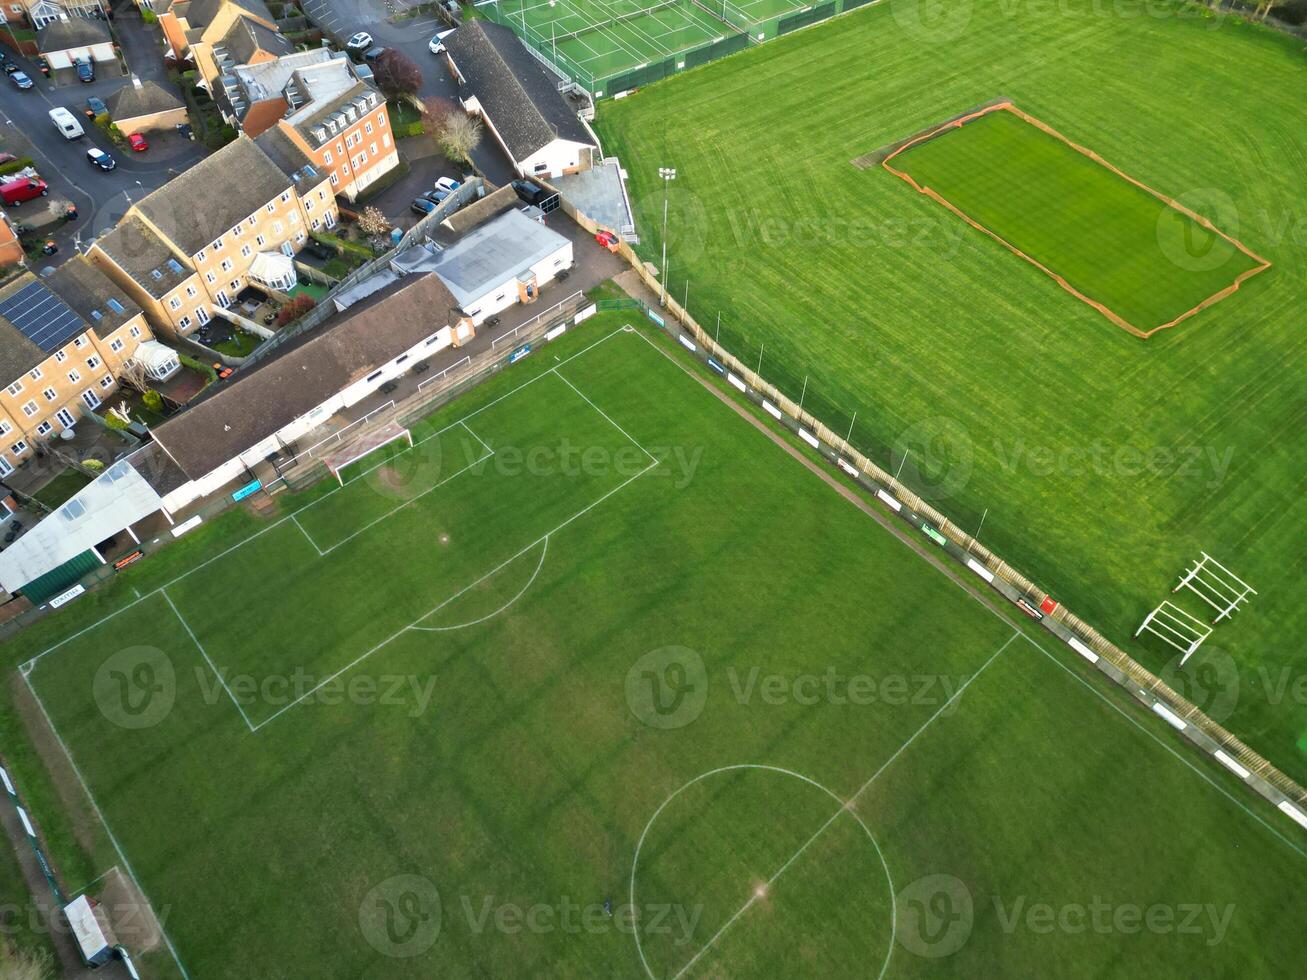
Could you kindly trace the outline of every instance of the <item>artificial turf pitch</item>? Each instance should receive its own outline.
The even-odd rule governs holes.
[[[1306,952],[1296,904],[1307,854],[1268,808],[1233,792],[1159,722],[1118,704],[1073,655],[1006,619],[853,505],[702,385],[673,346],[601,316],[413,427],[415,449],[393,445],[311,492],[279,495],[280,515],[237,510],[188,535],[9,643],[10,665],[39,654],[5,704],[6,753],[63,868],[95,875],[114,865],[129,867],[160,914],[175,951],[145,957],[152,974],[203,977],[511,976],[1088,975],[1118,971],[1125,956],[1138,975],[1291,974]],[[22,710],[42,744],[35,694],[96,804],[101,827],[74,790],[50,787],[20,748],[12,713]]]
[[[1307,253],[1300,181],[1307,88],[1300,46],[1287,37],[1194,6],[1128,2],[1107,8],[1079,0],[1043,10],[991,1],[943,5],[896,0],[829,21],[600,106],[596,126],[607,151],[623,160],[642,238],[641,257],[661,264],[664,186],[657,167],[676,167],[677,179],[667,187],[669,290],[710,330],[732,351],[925,498],[1204,709],[1300,783],[1307,786],[1307,607],[1300,598],[1307,502],[1294,434],[1307,422],[1307,334],[1302,329]],[[1133,177],[1200,214],[1273,264],[1223,301],[1146,340],[1131,336],[1012,253],[878,166],[861,170],[850,163],[1001,96]],[[1174,262],[1156,261],[1162,237],[1117,249],[1118,207],[1039,226],[1062,257],[1088,261],[1083,273],[1118,291],[1125,272],[1147,278],[1142,292],[1124,299],[1165,316],[1197,294],[1232,281],[1243,266],[1212,237],[1195,233]],[[1188,593],[1169,596],[1183,569],[1205,550],[1259,591],[1181,670],[1176,651],[1154,638],[1131,639],[1146,614],[1168,596],[1205,621],[1216,613]],[[1006,228],[1046,185],[1024,179],[974,205],[999,208]],[[1005,164],[990,154],[966,178],[979,187]],[[943,153],[968,127],[917,149]]]

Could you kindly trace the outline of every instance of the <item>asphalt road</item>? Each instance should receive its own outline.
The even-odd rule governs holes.
[[[422,70],[423,82],[417,95],[423,99],[435,96],[456,102],[457,89],[444,58],[430,53],[428,45],[434,35],[448,29],[448,25],[433,16],[423,16],[390,23],[384,0],[303,0],[302,6],[311,20],[335,39],[341,47],[357,31],[367,31],[377,46],[397,48],[409,56]],[[487,132],[472,156],[485,177],[498,186],[515,179],[511,163]]]
[[[53,86],[28,59],[4,49],[36,83],[33,89],[21,91],[6,79],[0,80],[0,116],[4,129],[5,150],[32,156],[39,172],[50,186],[51,198],[66,198],[77,206],[80,215],[75,221],[51,227],[61,250],[49,263],[55,264],[73,254],[76,240],[87,241],[119,220],[127,206],[203,157],[203,146],[172,133],[148,134],[150,149],[139,154],[112,146],[105,136],[88,124],[85,137],[70,141],[63,138],[50,121],[48,111],[57,106],[67,107],[81,121],[88,96],[104,98],[129,81],[113,71],[98,71],[94,83]],[[114,6],[114,27],[131,70],[144,79],[153,79],[168,87],[157,30],[144,24],[132,0],[122,0]],[[84,155],[93,146],[108,151],[118,163],[117,170],[106,173],[92,167]],[[10,211],[12,217],[22,222],[25,213],[40,205],[30,201]]]

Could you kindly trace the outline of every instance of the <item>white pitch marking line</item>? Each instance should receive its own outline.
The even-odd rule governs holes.
[[[850,809],[859,797],[928,727],[957,701],[965,691],[1014,640],[1023,635],[1019,630],[1015,632],[965,681],[951,697],[918,728],[857,790],[766,882],[766,890],[770,889],[783,873],[843,814]],[[673,976],[672,980],[679,980],[715,943],[759,898],[755,892],[748,900],[688,962]],[[882,968],[881,977],[888,965],[888,959]]]
[[[487,454],[493,454],[493,450],[489,444],[467,425],[465,420],[460,420],[460,425],[485,449]]]
[[[479,625],[499,615],[510,607],[529,590],[543,567],[548,550],[549,538],[547,534],[543,539],[544,545],[536,567],[528,581],[519,592],[500,607],[492,612],[475,620],[451,626],[437,627],[427,627],[411,625],[407,628],[415,631],[436,632],[454,631]],[[488,575],[472,585],[474,586],[490,577]]]
[[[138,880],[119,842],[109,825],[85,778],[49,714],[43,702],[28,678],[24,675],[25,682],[42,715],[64,754],[81,787],[113,846],[123,867],[146,902],[153,908],[153,904]],[[162,925],[162,920],[156,915],[162,937],[184,980],[190,980],[190,976],[184,966],[170,937]]]
[[[255,730],[244,709],[226,683],[224,678],[216,667],[202,644],[171,598],[164,587],[159,590],[189,636],[239,712],[251,732]]]
[[[610,490],[539,538],[535,540],[495,568],[395,632],[326,678],[317,685],[252,728],[256,732],[288,710],[343,674],[410,629],[417,623],[433,614],[485,580],[503,567],[573,522],[616,493],[657,466],[659,461],[655,460],[651,464]]]
[[[321,558],[326,553],[321,549],[308,531],[303,526],[298,519],[297,514],[292,513],[289,518],[299,529]]]
[[[607,414],[601,409],[587,396],[569,380],[560,374],[556,368],[551,368],[549,372],[555,375],[566,384],[628,440],[648,456],[652,460],[656,462],[656,458]]]

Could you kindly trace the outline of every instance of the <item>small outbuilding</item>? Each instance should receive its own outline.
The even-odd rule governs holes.
[[[106,103],[110,115],[115,125],[124,133],[171,129],[177,125],[188,122],[187,110],[181,99],[154,81],[134,78],[109,96]]]
[[[40,54],[53,70],[71,69],[76,61],[111,62],[115,60],[114,46],[108,27],[99,19],[74,16],[51,21],[38,32],[37,43]]]

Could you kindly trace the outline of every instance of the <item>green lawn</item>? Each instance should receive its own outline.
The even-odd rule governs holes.
[[[39,489],[32,495],[40,502],[52,510],[58,507],[91,482],[91,477],[80,471],[69,467]]]
[[[1306,607],[1293,583],[1303,570],[1307,502],[1295,436],[1305,417],[1307,252],[1301,181],[1307,74],[1299,41],[1193,8],[1080,2],[1016,9],[995,0],[946,5],[893,0],[600,105],[597,125],[605,148],[627,168],[645,258],[661,264],[664,166],[678,171],[669,189],[669,290],[679,298],[688,284],[689,308],[734,351],[894,473],[970,531],[983,525],[980,539],[1303,783],[1307,783]],[[857,169],[850,162],[1002,96],[1146,185],[1203,215],[1273,264],[1216,305],[1144,341],[1119,328],[1047,276],[882,168]],[[1203,550],[1249,581],[1259,592],[1180,672],[1174,650],[1154,638],[1132,641],[1133,632]],[[1136,303],[1166,311],[1209,286],[1204,264],[1222,259],[1200,239],[1192,241],[1193,275],[1156,261]],[[1085,217],[1061,254],[1098,254],[1090,273],[1106,282],[1140,253],[1085,246],[1111,237],[1120,212],[1108,207]],[[1037,204],[1045,186],[1024,178],[991,200],[1007,217]],[[1215,613],[1186,592],[1175,600],[1204,619]]]
[[[1119,971],[1123,954],[1140,976],[1290,975],[1307,955],[1296,903],[1307,854],[1275,811],[1234,793],[1158,721],[1118,707],[1067,651],[995,614],[845,500],[703,387],[664,338],[618,328],[628,313],[602,314],[412,428],[416,448],[393,444],[308,492],[278,496],[280,514],[230,511],[6,644],[7,665],[41,654],[12,698],[40,697],[124,852],[95,860],[130,865],[157,907],[184,967],[193,977],[874,975],[886,961],[889,975],[1097,975]],[[1110,932],[1045,927],[1041,907],[1080,908],[1107,901]],[[42,809],[59,861],[69,858],[63,811]],[[145,961],[157,977],[177,972],[159,950]],[[18,774],[42,800],[50,797],[29,763]]]
[[[1089,300],[1100,305],[1136,332],[1147,333],[1175,322],[1263,264],[1225,239],[1210,233],[1195,220],[1010,110],[994,110],[908,147],[885,163],[920,186],[934,192],[955,208]],[[1201,245],[1203,262],[1177,262],[1174,257],[1186,255],[1187,241]]]

